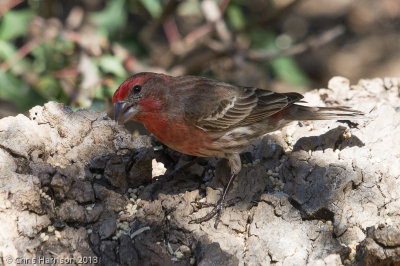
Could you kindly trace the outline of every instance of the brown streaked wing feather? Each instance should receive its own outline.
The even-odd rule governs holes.
[[[298,93],[278,93],[267,90],[256,88],[256,92],[258,100],[257,105],[247,117],[235,126],[245,126],[262,121],[273,115],[278,112],[288,107],[294,103],[302,99],[304,97]]]
[[[256,104],[257,100],[255,96],[251,96],[252,92],[248,91],[246,92],[232,85],[210,79],[196,77],[191,84],[193,84],[191,88],[184,89],[190,92],[189,96],[185,99],[184,116],[187,121],[202,129],[209,131],[222,131],[230,127],[239,122],[248,115]]]
[[[202,78],[195,82],[196,88],[192,90],[192,94],[187,100],[185,105],[184,114],[186,120],[192,123],[197,127],[210,132],[224,131],[231,128],[239,126],[244,126],[261,121],[285,108],[292,103],[303,98],[300,94],[294,93],[282,94],[256,88],[242,87],[237,87],[221,82],[209,79]]]

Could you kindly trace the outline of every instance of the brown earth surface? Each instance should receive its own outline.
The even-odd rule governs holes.
[[[311,105],[329,106],[338,105],[349,106],[367,113],[369,119],[350,121],[317,121],[291,124],[282,130],[267,135],[248,148],[243,157],[244,166],[228,196],[236,201],[235,205],[225,208],[218,230],[214,229],[214,220],[200,224],[189,224],[190,220],[204,215],[210,209],[198,209],[192,202],[196,200],[215,201],[223,188],[224,164],[215,159],[202,159],[186,170],[174,173],[170,180],[154,176],[172,172],[191,158],[162,147],[148,136],[133,136],[104,113],[86,110],[73,111],[61,104],[51,102],[31,109],[29,117],[22,115],[0,119],[0,264],[17,264],[18,260],[47,259],[49,264],[70,258],[72,262],[109,265],[316,265],[400,265],[400,102],[399,93],[400,79],[393,78],[362,80],[352,87],[346,78],[336,77],[328,83],[328,89],[315,90],[305,94],[305,100]]]

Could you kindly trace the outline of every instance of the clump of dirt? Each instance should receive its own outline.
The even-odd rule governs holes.
[[[185,265],[189,264],[208,265],[264,264],[309,265],[366,264],[383,265],[399,263],[400,186],[400,117],[399,78],[363,80],[352,87],[345,78],[335,77],[328,83],[328,88],[305,93],[305,100],[314,105],[345,105],[364,111],[370,119],[350,121],[320,121],[293,123],[281,130],[267,135],[248,148],[243,155],[243,168],[228,197],[236,200],[236,204],[225,209],[218,230],[213,229],[213,220],[200,224],[188,224],[191,219],[202,216],[209,210],[197,208],[191,203],[196,200],[216,201],[222,189],[224,171],[223,164],[214,159],[197,161],[190,167],[181,171],[173,171],[192,158],[153,144],[149,136],[135,137],[103,113],[85,110],[75,112],[61,104],[52,102],[33,108],[29,117],[22,115],[0,119],[0,261],[17,263],[17,257],[28,260],[47,259],[49,263],[69,262],[110,265],[155,265],[164,264]],[[165,172],[167,168],[166,176],[157,176]],[[165,178],[172,173],[173,178]]]

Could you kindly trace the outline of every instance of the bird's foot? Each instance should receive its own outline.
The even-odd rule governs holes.
[[[216,230],[220,220],[221,216],[224,208],[227,207],[231,206],[236,202],[235,200],[237,199],[232,199],[228,201],[225,202],[223,197],[221,196],[217,203],[212,203],[196,201],[192,202],[194,205],[195,203],[198,208],[202,208],[213,207],[213,209],[208,213],[205,216],[195,219],[192,220],[188,223],[193,224],[199,224],[208,221],[214,217],[215,216],[216,216],[215,220],[214,227]]]
[[[217,202],[216,204],[212,203],[194,201],[196,202],[192,202],[196,204],[201,208],[206,207],[215,207],[208,214],[203,217],[198,218],[190,221],[189,223],[191,224],[196,223],[201,223],[209,220],[215,216],[216,216],[215,222],[214,224],[214,228],[217,229],[222,213],[224,207],[232,205],[233,200],[230,200],[226,202],[226,196],[233,182],[237,175],[236,174],[232,174],[227,185],[226,186],[220,198]]]

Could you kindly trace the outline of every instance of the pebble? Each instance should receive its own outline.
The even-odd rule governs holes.
[[[134,215],[136,213],[137,209],[137,205],[134,205],[130,203],[126,206],[126,210],[129,215],[130,216]]]
[[[131,239],[140,234],[144,232],[145,231],[150,230],[150,227],[146,226],[147,227],[143,227],[137,230],[130,235],[130,237]],[[172,251],[172,249],[169,244],[168,242],[169,248],[171,248]],[[173,253],[174,252],[170,253],[173,254]]]
[[[62,237],[60,232],[56,230],[54,231],[55,235],[56,240],[57,239],[61,239]]]
[[[169,242],[168,241],[167,247],[170,254],[173,255],[174,253],[174,252]]]
[[[46,242],[49,238],[49,236],[44,233],[42,233],[41,232],[40,237],[42,240],[42,241]]]
[[[350,261],[354,260],[354,259],[356,255],[356,250],[358,243],[356,242],[354,242],[350,244],[349,247],[351,250],[349,254],[348,258]]]
[[[165,167],[163,163],[159,162],[155,159],[153,159],[152,162],[152,177],[164,175],[167,169]]]
[[[175,254],[176,258],[181,259],[184,257],[184,254],[180,251],[179,250],[175,252]]]

